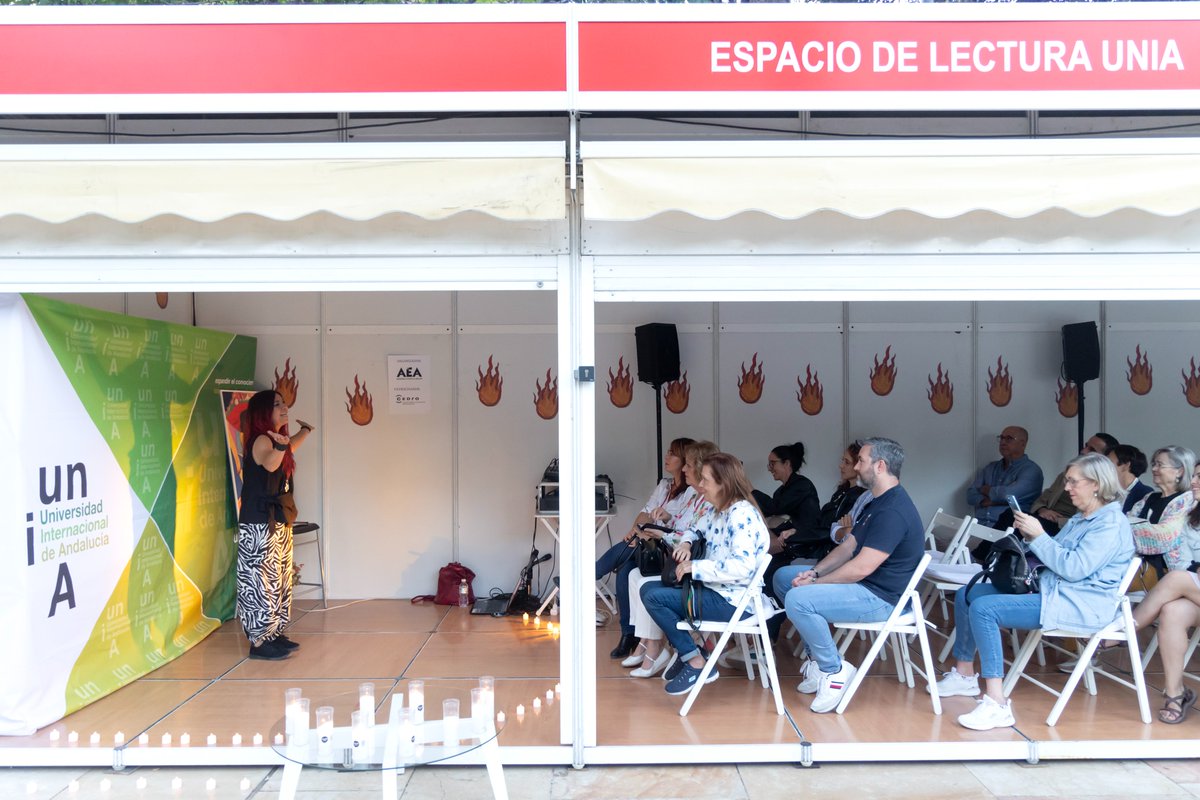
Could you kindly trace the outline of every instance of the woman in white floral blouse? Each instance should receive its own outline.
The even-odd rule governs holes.
[[[738,459],[726,453],[717,453],[704,460],[700,485],[701,492],[714,508],[699,530],[685,535],[674,551],[679,579],[689,574],[704,585],[696,588],[693,604],[699,606],[704,620],[725,621],[732,617],[736,603],[755,575],[758,566],[768,555],[769,535],[761,514],[752,497],[753,490]],[[649,614],[663,631],[680,658],[668,671],[666,691],[674,695],[685,694],[695,684],[704,665],[704,654],[691,638],[690,632],[678,630],[677,623],[687,618],[681,590],[658,583],[646,583],[641,590],[642,600]],[[700,534],[706,538],[706,550],[703,558],[693,561],[691,557],[692,543]],[[720,676],[714,668],[708,679],[709,683]]]

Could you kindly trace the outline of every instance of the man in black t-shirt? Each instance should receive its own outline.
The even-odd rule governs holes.
[[[857,670],[842,658],[833,642],[829,626],[830,622],[876,622],[886,620],[909,582],[924,553],[923,526],[915,505],[898,481],[905,454],[901,446],[891,439],[871,438],[863,442],[855,468],[861,483],[873,496],[861,512],[852,531],[838,547],[814,567],[785,567],[776,573],[773,585],[776,595],[784,598],[785,611],[804,641],[809,660],[803,665],[799,692],[817,694],[810,709],[821,714],[835,709]]]

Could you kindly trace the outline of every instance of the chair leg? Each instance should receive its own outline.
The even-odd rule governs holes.
[[[328,609],[327,596],[327,578],[323,555],[322,530],[318,528],[315,538],[318,560],[318,564],[321,582],[322,602],[322,607]]]
[[[1036,646],[1040,643],[1042,635],[1040,630],[1033,630],[1024,644],[1020,649],[1003,683],[1003,696],[1009,697],[1029,660]]]
[[[944,663],[951,652],[956,639],[956,628],[951,630],[951,631],[944,646],[940,652],[938,658],[938,663]]]
[[[886,644],[888,636],[882,634],[875,637],[873,642],[851,682],[845,691],[836,709],[836,713],[842,714],[865,676],[869,668]]]
[[[700,675],[695,683],[691,688],[680,711],[680,716],[686,716],[702,688],[715,667],[718,659],[726,646],[731,635],[731,631],[727,627],[722,633],[713,651],[712,657],[706,659]]]
[[[1068,680],[1046,720],[1046,724],[1051,727],[1055,725],[1081,678],[1089,675],[1094,683],[1094,678],[1090,671],[1090,660],[1100,640],[1098,635],[1094,635],[1088,641]]]
[[[1123,614],[1125,621],[1125,629],[1131,664],[1141,717],[1144,724],[1151,724],[1151,719],[1146,687],[1143,670],[1139,666],[1141,662],[1135,626],[1132,616],[1129,602],[1122,602]],[[1194,634],[1192,642],[1199,641]]]
[[[769,681],[778,716],[785,714],[781,693],[776,663],[770,641],[765,618],[760,615],[759,620],[759,631],[755,638],[762,651],[763,661],[760,665],[759,670],[764,679]]]
[[[908,670],[906,661],[901,651],[901,642],[903,637],[899,634],[891,634],[887,638],[891,643],[896,662],[896,667],[898,682],[905,683],[911,688],[913,684],[911,674]]]
[[[1158,632],[1156,630],[1151,639],[1142,658],[1142,664],[1143,670],[1147,668],[1151,659],[1157,650],[1158,646]],[[1185,666],[1191,653],[1190,650],[1185,658]],[[1200,631],[1200,627],[1196,630]]]
[[[938,692],[936,686],[936,674],[933,663],[931,650],[927,633],[924,616],[919,613],[916,617],[917,637],[921,651],[925,675],[929,690],[935,715],[941,715],[942,709]]]

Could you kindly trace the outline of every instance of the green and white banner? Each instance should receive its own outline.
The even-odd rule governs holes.
[[[0,734],[28,734],[129,683],[182,654],[234,614],[236,512],[230,486],[221,390],[252,388],[256,344],[254,338],[108,313],[30,295],[0,295],[0,511],[4,520],[0,551],[0,624],[8,649],[0,664]]]

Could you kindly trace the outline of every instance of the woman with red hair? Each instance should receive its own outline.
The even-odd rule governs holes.
[[[292,589],[292,525],[297,515],[292,489],[292,476],[295,468],[294,451],[314,428],[299,420],[300,431],[289,436],[288,407],[279,394],[271,389],[255,393],[248,403],[243,429],[243,481],[237,547],[237,614],[251,646],[249,655],[251,659],[278,660],[287,658],[299,645],[282,634],[290,620]]]

